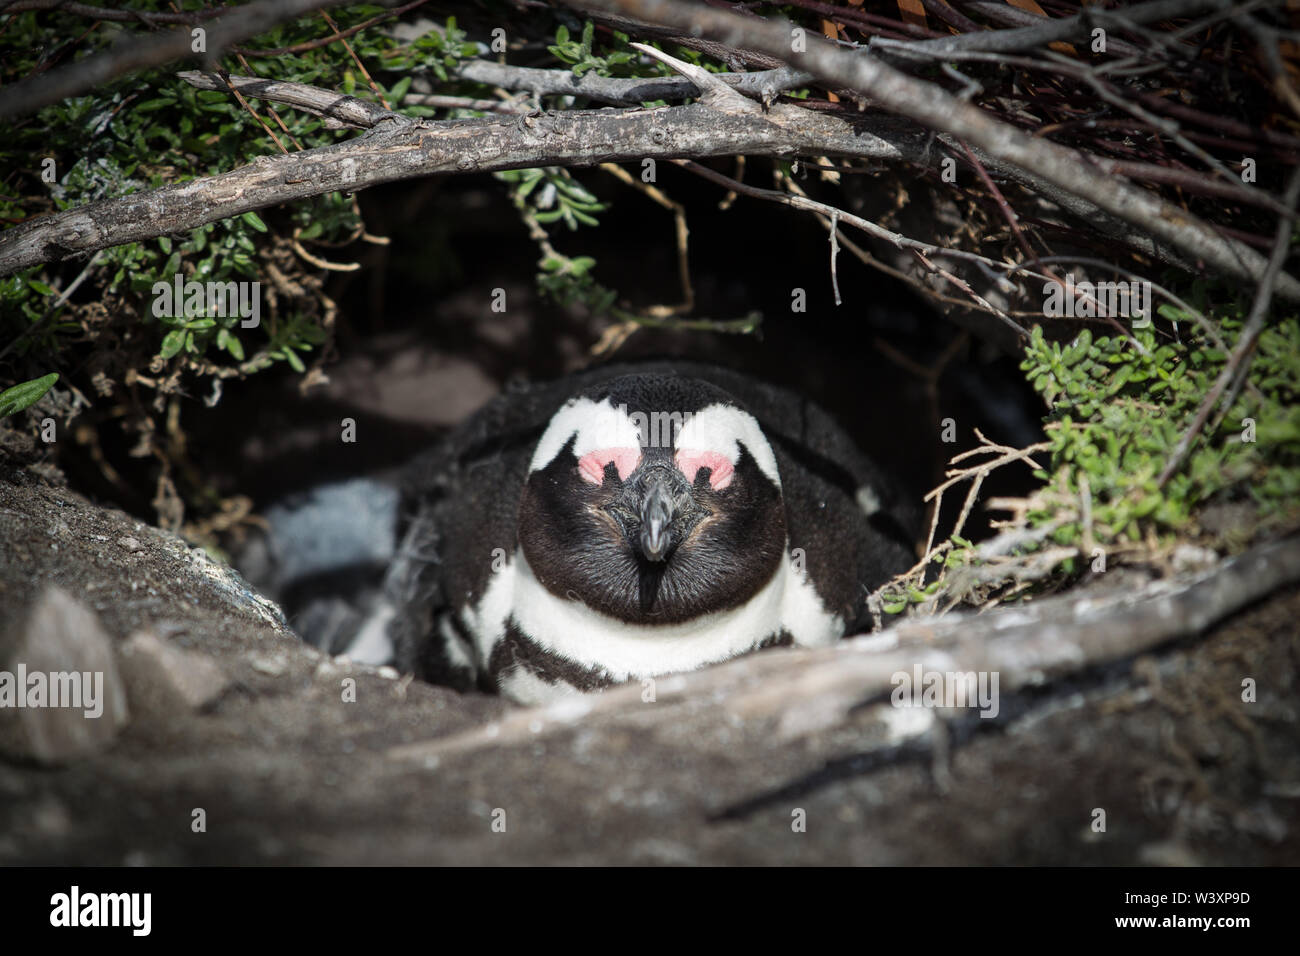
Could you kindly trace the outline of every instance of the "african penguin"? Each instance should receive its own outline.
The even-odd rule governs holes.
[[[804,398],[725,369],[683,361],[604,367],[551,383],[509,389],[414,465],[408,503],[411,521],[386,578],[387,602],[357,640],[395,648],[397,665],[439,683],[497,691],[520,703],[537,704],[635,679],[684,672],[772,645],[821,646],[865,627],[867,592],[911,564],[915,519],[881,474],[825,412]]]

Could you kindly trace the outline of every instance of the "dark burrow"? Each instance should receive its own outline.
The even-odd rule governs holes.
[[[973,431],[1017,447],[1042,438],[1039,401],[1025,383],[1015,358],[967,335],[951,354],[932,388],[920,373],[935,370],[963,333],[902,284],[841,251],[836,267],[842,305],[834,305],[827,234],[809,215],[743,198],[722,212],[717,188],[665,164],[659,186],[689,210],[690,263],[698,316],[722,320],[762,313],[757,336],[642,328],[614,352],[597,357],[591,351],[610,322],[541,299],[534,280],[538,255],[500,183],[481,177],[403,184],[369,190],[358,196],[370,234],[391,237],[391,246],[357,244],[330,257],[362,263],[356,272],[335,274],[326,291],[340,306],[328,384],[302,394],[299,376],[282,366],[228,386],[215,408],[191,397],[180,412],[188,451],[210,497],[247,496],[272,525],[270,552],[258,533],[226,535],[218,540],[254,583],[283,604],[294,627],[328,649],[335,625],[377,584],[394,539],[395,485],[404,464],[512,381],[552,378],[597,362],[675,356],[717,362],[797,390],[823,405],[917,502],[939,481],[950,456],[977,443]],[[559,231],[554,242],[563,253],[596,257],[598,279],[636,307],[680,301],[672,217],[667,211],[595,170],[576,173],[603,200],[612,203],[599,230]],[[95,482],[96,467],[65,462],[75,485],[152,520],[146,494],[130,501]],[[106,457],[141,489],[151,487],[142,463],[129,457],[120,436],[100,430]],[[1029,485],[1028,469],[999,469],[985,482],[984,497],[1023,492]],[[988,534],[987,517],[977,508],[965,533],[976,540]],[[356,443],[339,440],[344,419],[356,421]],[[791,311],[793,289],[806,290],[806,312]],[[496,288],[506,292],[505,313],[489,308]],[[945,502],[944,523],[954,520],[960,500]],[[955,425],[955,442],[941,440],[947,418]],[[318,488],[359,479],[366,481],[320,493]]]

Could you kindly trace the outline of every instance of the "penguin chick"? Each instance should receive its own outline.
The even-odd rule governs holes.
[[[603,368],[555,382],[508,391],[464,424],[415,466],[411,507],[415,513],[387,579],[388,606],[369,626],[386,630],[402,667],[439,683],[497,691],[520,703],[537,704],[635,679],[688,671],[772,645],[824,646],[864,627],[866,593],[910,564],[915,515],[898,505],[884,478],[828,416],[806,399],[734,372],[693,363],[667,362]]]

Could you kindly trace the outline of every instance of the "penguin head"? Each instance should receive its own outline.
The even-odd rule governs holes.
[[[786,541],[785,513],[775,455],[757,421],[725,392],[705,382],[668,375],[639,375],[616,378],[569,400],[553,415],[534,452],[519,508],[518,541],[535,576],[554,596],[579,600],[595,610],[631,623],[676,623],[742,605],[770,581],[782,563]]]

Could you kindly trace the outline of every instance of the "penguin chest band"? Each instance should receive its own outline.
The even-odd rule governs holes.
[[[496,644],[503,639],[510,622],[543,651],[577,665],[607,674],[610,682],[692,670],[749,652],[785,631],[797,646],[819,646],[832,643],[840,636],[843,622],[825,611],[812,588],[787,560],[782,563],[770,581],[743,605],[676,624],[656,625],[631,624],[595,611],[578,600],[567,600],[547,590],[535,577],[522,552],[517,550],[512,561],[497,573],[469,621],[483,661],[489,660]]]

